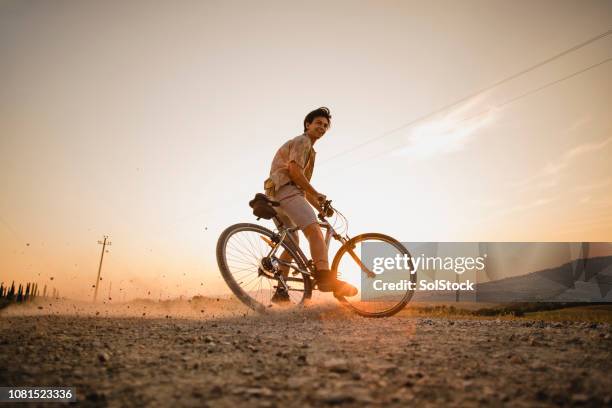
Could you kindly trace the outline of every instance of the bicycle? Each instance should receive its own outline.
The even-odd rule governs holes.
[[[280,205],[263,194],[257,194],[250,204],[257,219],[275,219],[276,230],[272,231],[258,224],[241,223],[230,226],[223,231],[218,240],[216,250],[217,261],[221,274],[229,287],[239,300],[255,311],[264,313],[275,306],[271,301],[274,291],[279,287],[284,288],[289,294],[288,306],[303,307],[316,289],[316,283],[312,277],[315,270],[313,261],[309,259],[293,239],[291,233],[299,231],[297,227],[293,228],[286,227],[276,216],[275,206]],[[367,233],[358,235],[352,238],[348,236],[348,221],[327,199],[318,215],[319,224],[325,231],[325,242],[328,248],[332,238],[340,243],[340,247],[334,256],[330,270],[338,274],[338,278],[362,288],[371,282],[366,279],[376,279],[377,274],[366,267],[362,261],[362,248],[364,244],[375,243],[379,246],[376,253],[383,253],[387,256],[406,255],[409,263],[410,271],[414,270],[409,252],[400,242],[389,236],[378,233]],[[398,293],[386,293],[363,299],[361,289],[357,296],[349,298],[335,297],[341,304],[359,315],[366,317],[388,317],[402,310],[412,298],[414,290],[407,289]],[[292,262],[284,261],[278,257],[281,248],[292,256]],[[416,286],[416,273],[410,273],[410,279]],[[283,274],[280,268],[283,264],[290,272]],[[328,221],[329,216],[334,216],[333,222]]]

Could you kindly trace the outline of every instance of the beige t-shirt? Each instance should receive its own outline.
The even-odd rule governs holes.
[[[288,141],[279,148],[273,159],[270,172],[270,176],[263,185],[267,195],[271,195],[284,185],[290,183],[291,179],[289,175],[289,163],[294,160],[304,171],[305,178],[310,181],[313,172],[316,153],[312,145],[310,138],[304,133]]]

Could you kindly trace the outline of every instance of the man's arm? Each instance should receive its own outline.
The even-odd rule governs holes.
[[[314,196],[306,193],[305,196],[305,197],[310,204],[314,207],[320,211],[322,210],[321,203],[322,202],[318,201],[317,196]],[[320,201],[324,201],[326,200],[322,200]]]
[[[326,200],[326,196],[316,191],[304,175],[303,170],[296,162],[292,161],[288,164],[289,170],[289,175],[292,181],[304,191],[307,199],[315,208],[320,209],[321,207],[321,202]]]

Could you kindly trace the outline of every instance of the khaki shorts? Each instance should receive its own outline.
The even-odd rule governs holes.
[[[306,199],[303,191],[293,184],[286,184],[279,189],[271,198],[276,201],[280,201],[280,207],[276,207],[278,217],[286,226],[293,227],[297,227],[303,231],[307,226],[318,222],[313,208]]]

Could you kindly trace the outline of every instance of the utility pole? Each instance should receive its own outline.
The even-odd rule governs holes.
[[[95,285],[95,289],[93,302],[95,303],[97,298],[98,289],[100,280],[101,269],[106,245],[110,246],[111,242],[106,240],[108,240],[108,236],[105,235],[103,241],[98,240],[98,244],[102,244],[103,245],[99,266],[97,277]]]

